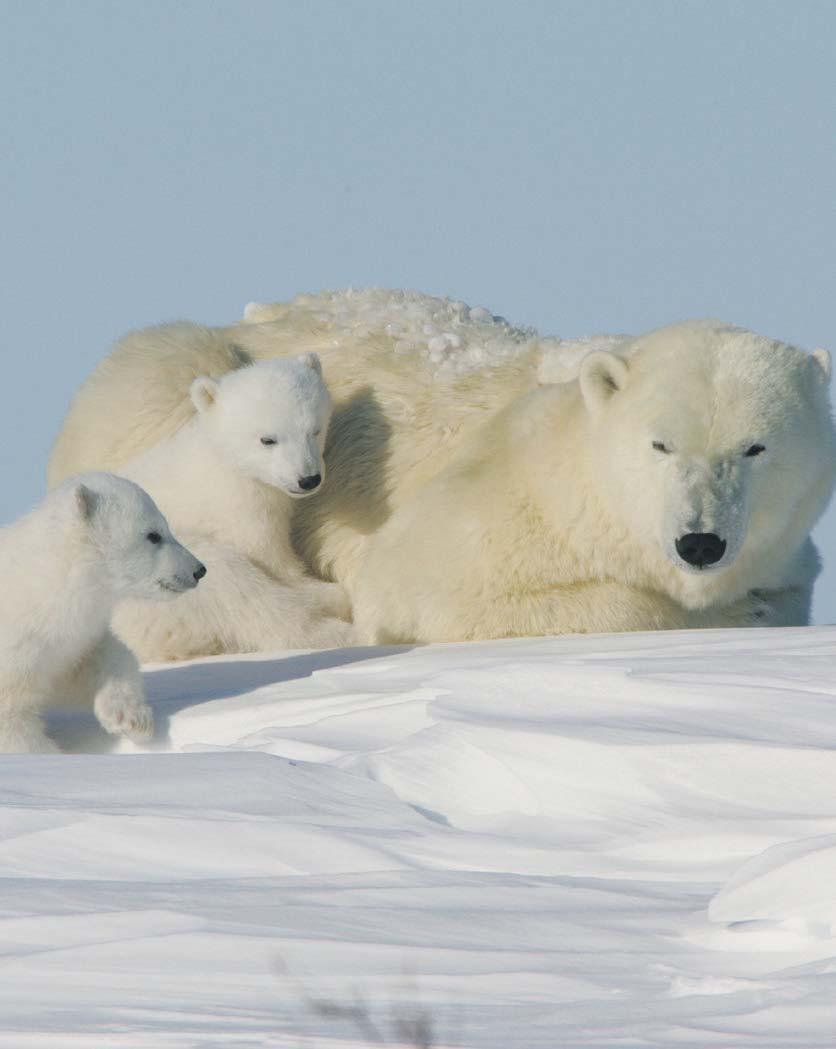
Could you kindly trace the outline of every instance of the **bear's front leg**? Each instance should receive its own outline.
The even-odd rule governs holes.
[[[26,665],[20,666],[10,672],[0,673],[0,753],[57,753],[61,750],[46,733],[42,714],[50,705],[50,691],[48,686],[38,678],[37,668]]]
[[[700,627],[776,627],[808,625],[812,595],[812,588],[809,584],[775,589],[754,589],[730,605],[708,609],[693,614],[697,621],[693,625]]]
[[[689,613],[667,595],[611,581],[576,583],[522,595],[483,611],[491,632],[484,636],[534,636],[582,633],[612,633],[682,629],[691,626]]]
[[[629,587],[616,582],[593,582],[552,587],[509,595],[495,592],[487,595],[467,590],[464,586],[445,592],[440,589],[417,600],[403,588],[393,588],[387,595],[389,602],[369,600],[363,592],[355,607],[359,613],[358,634],[363,644],[388,644],[466,641],[508,637],[682,629],[692,625],[688,612],[665,595]]]
[[[145,742],[153,736],[154,726],[153,711],[146,701],[139,665],[133,653],[111,633],[107,632],[88,656],[80,669],[78,684],[92,699],[95,716],[106,731],[114,735],[124,735],[136,742]]]
[[[806,621],[805,609],[809,609],[809,596],[804,587],[789,587],[779,590],[752,590],[732,604],[693,610],[684,607],[665,594],[610,582],[586,584],[579,587],[558,588],[557,606],[552,605],[544,610],[545,621],[551,623],[554,633],[575,632],[613,632],[800,625]]]
[[[803,584],[796,586],[789,586],[775,590],[752,590],[749,595],[760,604],[754,615],[757,625],[774,627],[795,626],[809,626],[812,598],[812,585]]]
[[[6,710],[0,704],[0,753],[59,753],[60,749],[46,733],[41,714],[34,710],[22,709]]]

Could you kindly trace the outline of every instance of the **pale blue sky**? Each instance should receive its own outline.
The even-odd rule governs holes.
[[[39,497],[49,448],[71,394],[116,336],[134,327],[180,317],[218,324],[234,320],[249,299],[276,299],[324,287],[387,285],[454,296],[555,335],[644,330],[691,316],[715,315],[806,347],[836,347],[836,4],[829,2],[692,2],[677,0],[463,2],[231,2],[0,0],[2,343],[5,382],[0,390],[0,522],[15,516]],[[817,532],[828,568],[818,594],[818,619],[836,620],[836,513],[832,512]]]

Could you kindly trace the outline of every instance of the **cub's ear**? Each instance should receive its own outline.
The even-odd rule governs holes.
[[[820,369],[825,379],[829,380],[832,372],[831,357],[830,353],[825,348],[816,348],[811,355],[813,360]]]
[[[93,516],[99,500],[98,494],[80,482],[73,488],[73,498],[76,511],[80,519],[86,521],[90,520]]]
[[[251,301],[245,305],[243,316],[243,321],[250,323],[258,323],[266,307],[262,303]]]
[[[579,377],[582,394],[588,410],[593,414],[599,412],[608,401],[627,384],[628,367],[624,359],[608,352],[596,351],[587,355],[582,362]]]
[[[317,374],[322,375],[322,367],[320,359],[317,353],[313,352],[308,352],[300,355],[299,360],[314,370]]]
[[[193,403],[198,412],[203,413],[212,407],[215,402],[218,395],[219,387],[218,382],[207,376],[200,376],[193,381],[190,388],[190,396]]]

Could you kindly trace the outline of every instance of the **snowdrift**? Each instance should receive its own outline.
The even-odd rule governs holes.
[[[70,756],[0,758],[0,944],[4,965],[0,994],[0,1046],[11,1047],[362,1046],[384,1038],[389,1045],[431,1044],[476,1047],[826,1047],[836,1040],[836,633],[827,628],[502,641],[477,644],[244,657],[146,669],[147,684],[161,730],[152,749],[113,745],[86,715],[61,715],[49,725]]]

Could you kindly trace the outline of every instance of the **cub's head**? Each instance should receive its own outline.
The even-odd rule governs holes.
[[[315,353],[307,353],[297,357],[258,362],[229,373],[217,381],[204,376],[194,380],[191,389],[191,398],[200,416],[207,438],[219,454],[248,476],[280,489],[296,499],[311,495],[319,489],[325,477],[323,451],[332,409],[331,398],[322,376],[320,361]]]
[[[149,495],[141,488],[129,480],[106,473],[90,473],[77,476],[65,484],[73,512],[91,539],[95,555],[105,567],[115,597],[165,600],[195,587],[206,572],[205,567],[174,538],[165,519]]]
[[[607,506],[639,546],[652,549],[682,573],[692,574],[691,589],[697,590],[711,577],[734,565],[743,554],[770,557],[779,539],[789,557],[808,532],[830,498],[834,476],[834,437],[828,397],[830,358],[824,350],[809,355],[791,347],[717,322],[688,322],[636,339],[623,357],[607,353],[591,353],[581,364],[580,384],[588,425],[588,436]]]

